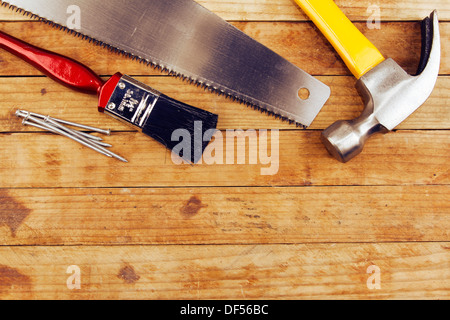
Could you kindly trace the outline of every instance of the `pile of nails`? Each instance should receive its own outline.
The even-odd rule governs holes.
[[[22,110],[17,110],[16,116],[23,119],[23,125],[32,126],[56,134],[66,137],[79,143],[108,157],[117,159],[123,162],[129,162],[125,159],[105,148],[113,147],[110,144],[104,143],[102,138],[80,131],[67,127],[68,126],[99,133],[110,136],[111,132],[110,130],[105,130],[67,121]]]

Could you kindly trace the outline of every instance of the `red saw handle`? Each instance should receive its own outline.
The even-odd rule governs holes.
[[[29,63],[54,80],[70,88],[83,92],[100,94],[100,91],[104,84],[103,80],[89,68],[71,59],[49,51],[33,46],[11,36],[0,31],[0,47]]]

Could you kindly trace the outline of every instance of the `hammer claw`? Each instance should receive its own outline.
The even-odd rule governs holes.
[[[365,110],[358,119],[351,121],[338,121],[322,133],[322,140],[330,154],[342,162],[347,162],[361,153],[365,143],[374,133],[386,133],[392,130],[414,113],[419,107],[423,105],[430,96],[435,86],[439,72],[441,51],[439,25],[436,10],[430,17],[423,21],[423,33],[425,37],[423,40],[422,57],[419,67],[420,74],[414,76],[408,75],[393,59],[388,59],[378,65],[358,80],[357,87],[365,103]]]
[[[377,58],[377,55],[368,54],[365,61],[363,52],[372,46],[365,37],[349,25],[348,19],[340,19],[345,26],[340,26],[336,19],[332,19],[327,9],[333,9],[334,15],[338,9],[332,1],[326,0],[296,0],[319,27],[335,47],[344,47],[338,50],[345,62],[350,60],[345,53],[351,52],[353,57],[357,57],[366,63],[358,63],[359,70],[363,70],[362,66],[371,66],[364,74],[352,72],[359,77],[357,88],[365,103],[365,109],[359,118],[349,121],[338,121],[323,132],[322,141],[332,156],[345,163],[357,156],[362,152],[365,142],[376,133],[386,133],[392,130],[405,120],[427,101],[433,91],[439,74],[441,51],[439,24],[436,10],[422,22],[422,53],[417,75],[413,76],[408,74],[392,59]],[[345,44],[350,47],[346,30],[350,30],[361,43],[358,50],[345,49]],[[327,18],[334,20],[327,22]],[[338,13],[343,16],[342,12]]]

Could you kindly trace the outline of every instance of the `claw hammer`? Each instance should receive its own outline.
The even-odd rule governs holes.
[[[347,66],[358,80],[356,87],[365,102],[365,109],[359,118],[349,121],[338,121],[323,132],[321,138],[329,153],[341,162],[347,162],[361,153],[366,142],[374,133],[387,133],[396,127],[423,105],[430,96],[435,86],[439,73],[441,53],[439,23],[436,10],[422,22],[422,56],[416,76],[408,75],[393,59],[385,59],[377,49],[352,23],[332,0],[295,0],[335,48]]]

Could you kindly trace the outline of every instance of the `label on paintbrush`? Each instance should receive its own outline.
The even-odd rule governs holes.
[[[111,116],[121,121],[132,125],[140,130],[144,127],[161,95],[161,93],[144,84],[141,83],[128,76],[123,76],[116,87],[106,107],[105,112]]]

